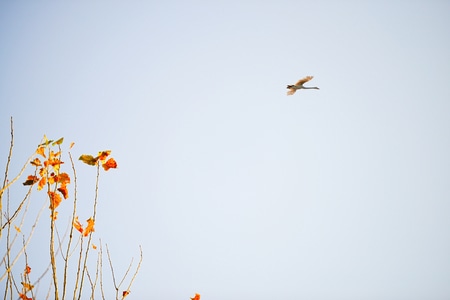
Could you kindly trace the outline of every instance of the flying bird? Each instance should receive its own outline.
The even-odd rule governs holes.
[[[320,89],[317,87],[306,87],[302,85],[314,78],[312,77],[314,76],[307,76],[298,81],[293,85],[287,85],[287,89],[288,89],[287,95],[292,95],[299,89]]]

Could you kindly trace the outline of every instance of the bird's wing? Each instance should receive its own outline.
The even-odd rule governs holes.
[[[301,85],[311,80],[312,78],[313,80],[313,76],[308,76],[304,77],[305,78],[298,80],[300,81],[297,81],[295,85]]]
[[[296,89],[294,88],[290,88],[289,90],[288,88],[287,95],[293,95],[296,91]]]

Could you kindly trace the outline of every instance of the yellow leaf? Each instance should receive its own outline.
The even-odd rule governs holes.
[[[59,139],[51,144],[53,145],[51,146],[60,145],[63,143],[64,138],[63,137]]]
[[[79,157],[79,161],[80,160],[89,165],[93,165],[92,166],[96,165],[96,164],[98,160],[98,158],[94,158],[92,155],[88,155],[84,154]]]
[[[45,158],[46,158],[45,151],[45,147],[41,146],[40,145],[36,151],[36,153],[44,157]]]
[[[23,286],[25,290],[25,291],[29,291],[33,289],[34,287],[34,286],[30,284],[25,282],[21,282],[21,283]]]
[[[15,226],[13,227],[15,228],[17,232],[21,233],[21,231],[19,227]]]

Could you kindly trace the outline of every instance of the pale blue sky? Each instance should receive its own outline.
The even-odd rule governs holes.
[[[59,3],[47,1],[0,2],[0,108],[1,167],[7,159],[10,115],[14,117],[16,144],[13,169],[15,173],[44,135],[76,142],[74,156],[111,148],[120,168],[102,175],[98,221],[95,236],[108,243],[117,267],[138,256],[138,244],[143,246],[145,260],[129,299],[188,299],[198,292],[205,299],[449,299],[450,293],[450,1],[225,1],[107,1]],[[95,169],[77,164],[81,198],[92,199]],[[287,98],[286,86],[307,75],[316,76],[309,84],[321,90],[303,90]],[[89,217],[89,209],[80,205],[80,215]]]

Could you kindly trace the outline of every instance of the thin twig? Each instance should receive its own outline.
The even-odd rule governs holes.
[[[65,298],[67,285],[67,283],[68,261],[70,256],[70,249],[73,238],[73,223],[75,219],[76,215],[77,207],[77,179],[76,172],[73,160],[71,154],[70,150],[68,153],[72,168],[73,173],[74,185],[74,198],[73,205],[72,218],[71,220],[69,238],[66,253],[66,257],[64,266],[63,281],[63,285],[62,300],[66,299]]]
[[[1,212],[3,211],[2,204],[2,195],[8,181],[9,166],[11,161],[12,156],[12,152],[14,144],[14,138],[13,119],[11,115],[10,121],[10,125],[11,135],[9,151],[5,168],[5,174],[4,179],[0,193],[0,226],[2,225],[3,221]],[[1,239],[3,226],[2,226],[0,230],[0,237]]]
[[[82,273],[81,278],[80,288],[78,296],[78,300],[80,300],[81,296],[81,293],[83,286],[84,277],[85,271],[87,267],[88,253],[89,253],[92,236],[91,232],[88,237],[88,240],[85,252],[83,265],[83,269]],[[101,165],[97,164],[97,172],[95,190],[94,203],[93,210],[93,214],[92,218],[95,225],[96,215],[96,211],[98,200],[99,181],[100,171],[100,166]]]
[[[140,259],[138,265],[134,274],[128,286],[126,291],[129,292],[133,283],[135,279],[136,278],[141,266],[141,264],[143,260],[143,253],[141,245],[139,246],[140,252]]]

